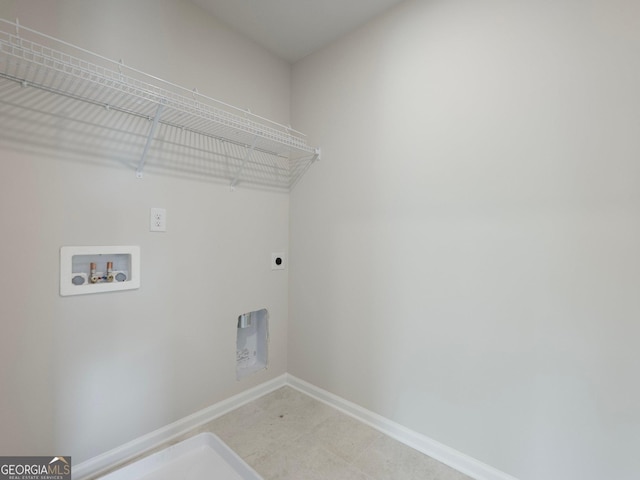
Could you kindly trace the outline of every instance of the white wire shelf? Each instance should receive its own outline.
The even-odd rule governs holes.
[[[227,182],[233,187],[237,185],[250,185],[290,191],[315,160],[319,159],[320,149],[307,145],[304,135],[290,128],[142,72],[83,49],[12,22],[0,19],[0,120],[2,128],[0,140],[31,143],[41,149],[67,148],[79,154],[108,157],[130,166],[140,178],[144,169],[211,178]]]

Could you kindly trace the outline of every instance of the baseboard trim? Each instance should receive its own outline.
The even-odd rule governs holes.
[[[127,461],[143,453],[184,434],[190,430],[205,424],[245,404],[286,385],[287,375],[283,374],[273,379],[231,397],[170,424],[109,451],[73,466],[73,480],[80,480],[99,475],[116,465]]]
[[[286,384],[348,415],[417,450],[467,475],[476,480],[517,480],[516,478],[479,461],[471,457],[401,425],[345,399],[289,374],[286,374]]]
[[[180,436],[270,392],[287,385],[340,411],[423,453],[477,480],[517,480],[516,478],[438,442],[424,435],[411,430],[387,418],[377,414],[334,394],[289,374],[284,374],[271,380],[233,396],[123,445],[74,466],[72,471],[74,480],[82,480],[99,475],[110,469],[160,445]]]

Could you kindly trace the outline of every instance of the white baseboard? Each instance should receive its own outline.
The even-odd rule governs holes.
[[[215,404],[150,433],[72,467],[73,480],[82,480],[99,474],[117,465],[175,438],[191,430],[207,423],[245,404],[286,385],[286,373],[271,380]]]
[[[107,452],[74,466],[72,474],[74,480],[82,480],[102,473],[116,465],[122,463],[211,421],[245,404],[286,385],[296,389],[328,405],[339,410],[397,440],[477,480],[517,480],[516,478],[498,470],[477,460],[349,401],[289,374],[285,374],[229,398]]]
[[[339,410],[397,440],[477,480],[518,480],[514,477],[509,475],[421,434],[416,432],[347,400],[291,375],[286,374],[286,384],[330,406]]]

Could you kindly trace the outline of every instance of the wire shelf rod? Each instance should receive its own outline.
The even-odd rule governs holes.
[[[51,93],[87,103],[99,107],[116,111],[141,118],[151,120],[150,116],[139,112],[110,104],[96,101],[52,88],[40,85],[28,83],[24,84],[22,80],[7,74],[0,72],[0,78],[4,78],[15,82],[22,85],[26,88],[36,88]],[[217,135],[201,130],[189,127],[176,123],[162,119],[158,122],[163,125],[187,131],[239,146],[246,147],[246,143],[231,139],[222,135]],[[285,159],[289,157],[277,152],[256,146],[255,150],[266,154],[275,156]]]
[[[240,183],[290,189],[319,157],[319,149],[307,145],[304,134],[284,125],[201,94],[195,89],[190,90],[61,40],[0,18],[0,94],[11,95],[2,99],[7,107],[0,114],[7,123],[15,113],[14,108],[23,108],[36,121],[23,123],[23,128],[38,127],[38,115],[68,119],[76,125],[72,131],[63,123],[42,124],[46,134],[76,136],[76,141],[88,146],[80,132],[84,130],[96,143],[96,156],[107,158],[120,149],[119,135],[134,135],[136,139],[120,157],[133,167],[139,177],[147,167],[189,172],[201,170],[203,175],[228,179],[233,187]],[[15,34],[5,30],[7,25],[15,25]],[[46,46],[33,41],[32,36],[43,39]],[[136,162],[135,155],[136,143],[140,148]],[[30,136],[37,141],[37,129]],[[12,82],[26,88],[12,87]],[[11,98],[11,106],[5,101]]]
[[[122,61],[115,61],[109,58],[83,48],[76,45],[24,26],[20,24],[18,18],[15,22],[11,22],[5,19],[0,19],[0,23],[15,27],[16,31],[16,37],[21,38],[20,31],[27,31],[33,34],[66,46],[111,64],[120,71],[123,67],[130,71],[162,83],[185,93],[186,94],[194,94],[202,98],[242,113],[250,113],[251,116],[262,121],[272,124],[292,133],[305,137],[305,134],[294,129],[287,125],[284,125],[269,119],[247,111],[235,106],[222,101],[194,91],[142,71],[124,64]]]
[[[112,78],[114,73],[85,61],[74,62],[74,58],[64,54],[60,54],[47,47],[38,48],[37,44],[21,39],[12,39],[19,40],[19,47],[12,43],[11,53],[15,56],[68,75],[120,91],[125,94],[135,96],[153,103],[164,101],[167,105],[195,116],[240,130],[252,135],[256,135],[300,149],[309,149],[301,138],[297,138],[289,133],[288,127],[277,124],[283,129],[288,130],[283,132],[257,123],[252,119],[223,111],[213,106],[178,95],[174,93],[151,85],[145,84],[135,79],[128,77],[116,82]],[[30,48],[36,52],[26,50],[25,42],[29,42]],[[30,84],[36,83],[23,77],[22,80]]]

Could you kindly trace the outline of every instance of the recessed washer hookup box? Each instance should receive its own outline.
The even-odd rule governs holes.
[[[66,296],[135,289],[140,288],[140,246],[65,246],[60,249],[60,296]]]

